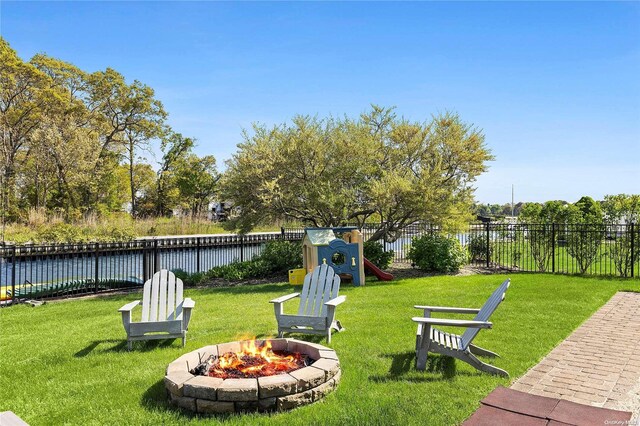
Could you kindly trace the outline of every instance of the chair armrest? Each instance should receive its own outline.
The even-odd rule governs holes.
[[[445,326],[453,326],[475,328],[492,328],[492,323],[485,321],[461,320],[449,319],[429,318],[417,317],[413,317],[412,320],[419,323],[423,324]]]
[[[293,293],[271,300],[270,303],[279,304],[299,296],[301,294],[299,293]]]
[[[183,308],[186,309],[190,309],[195,307],[195,301],[194,301],[190,298],[185,298],[183,301]]]
[[[138,305],[140,304],[140,300],[136,300],[138,301],[135,301],[125,305],[118,310],[120,312],[129,312]]]
[[[431,306],[415,305],[414,308],[426,310],[433,312],[455,313],[466,314],[477,314],[481,309],[467,308],[453,307]]]
[[[339,296],[325,303],[324,304],[328,306],[334,306],[334,307],[342,303],[346,300],[346,296],[342,295],[343,296]]]

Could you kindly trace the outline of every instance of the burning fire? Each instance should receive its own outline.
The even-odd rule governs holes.
[[[263,345],[258,346],[255,340],[243,342],[240,352],[228,352],[224,354],[220,354],[218,358],[212,357],[206,361],[208,371],[205,367],[203,373],[210,376],[222,378],[254,378],[279,374],[286,373],[293,370],[301,368],[307,365],[308,357],[304,354],[281,351],[273,351],[272,346],[270,341],[266,341]]]

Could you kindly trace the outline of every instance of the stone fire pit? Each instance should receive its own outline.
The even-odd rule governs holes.
[[[233,342],[207,346],[183,355],[168,365],[164,380],[171,404],[194,412],[206,414],[227,413],[247,411],[262,411],[287,410],[318,401],[335,388],[339,382],[341,374],[339,361],[335,351],[322,345],[291,339],[269,339],[273,350],[305,354],[310,358],[311,365],[286,373],[255,378],[222,378],[191,374],[190,371],[212,355],[217,357],[229,352],[239,352],[244,342]],[[257,341],[260,346],[265,341]]]

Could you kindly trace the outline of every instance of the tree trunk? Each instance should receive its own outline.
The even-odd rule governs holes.
[[[135,218],[137,216],[136,207],[136,193],[134,177],[134,143],[130,138],[129,145],[129,175],[130,179],[131,201],[131,216]]]

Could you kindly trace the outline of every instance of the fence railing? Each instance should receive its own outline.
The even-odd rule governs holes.
[[[283,228],[281,232],[157,238],[144,238],[130,242],[108,243],[0,246],[0,305],[20,300],[67,296],[139,287],[159,268],[180,269],[190,273],[207,271],[216,266],[226,265],[234,261],[248,260],[261,253],[266,242],[276,240],[300,241],[304,235],[304,228]],[[454,235],[468,251],[472,265],[499,270],[630,277],[640,276],[640,225],[622,225],[583,224],[579,225],[486,223],[469,225],[466,230]],[[438,228],[422,224],[413,224],[398,232],[392,241],[383,242],[385,250],[394,250],[394,262],[410,262],[407,256],[413,238],[439,232]],[[379,228],[378,224],[367,224],[361,228],[365,241]]]
[[[213,267],[250,259],[261,252],[265,242],[283,239],[281,232],[240,235],[233,234],[167,238],[146,238],[129,242],[109,243],[32,245],[14,246],[0,246],[0,305],[26,299],[37,299],[103,292],[113,290],[139,287],[156,271],[162,268],[183,270],[190,273],[207,271]]]
[[[486,267],[517,271],[628,277],[637,277],[640,272],[640,227],[633,223],[627,225],[615,224],[522,224],[489,223],[470,226],[468,232],[460,235],[462,244],[468,248],[472,264]]]

